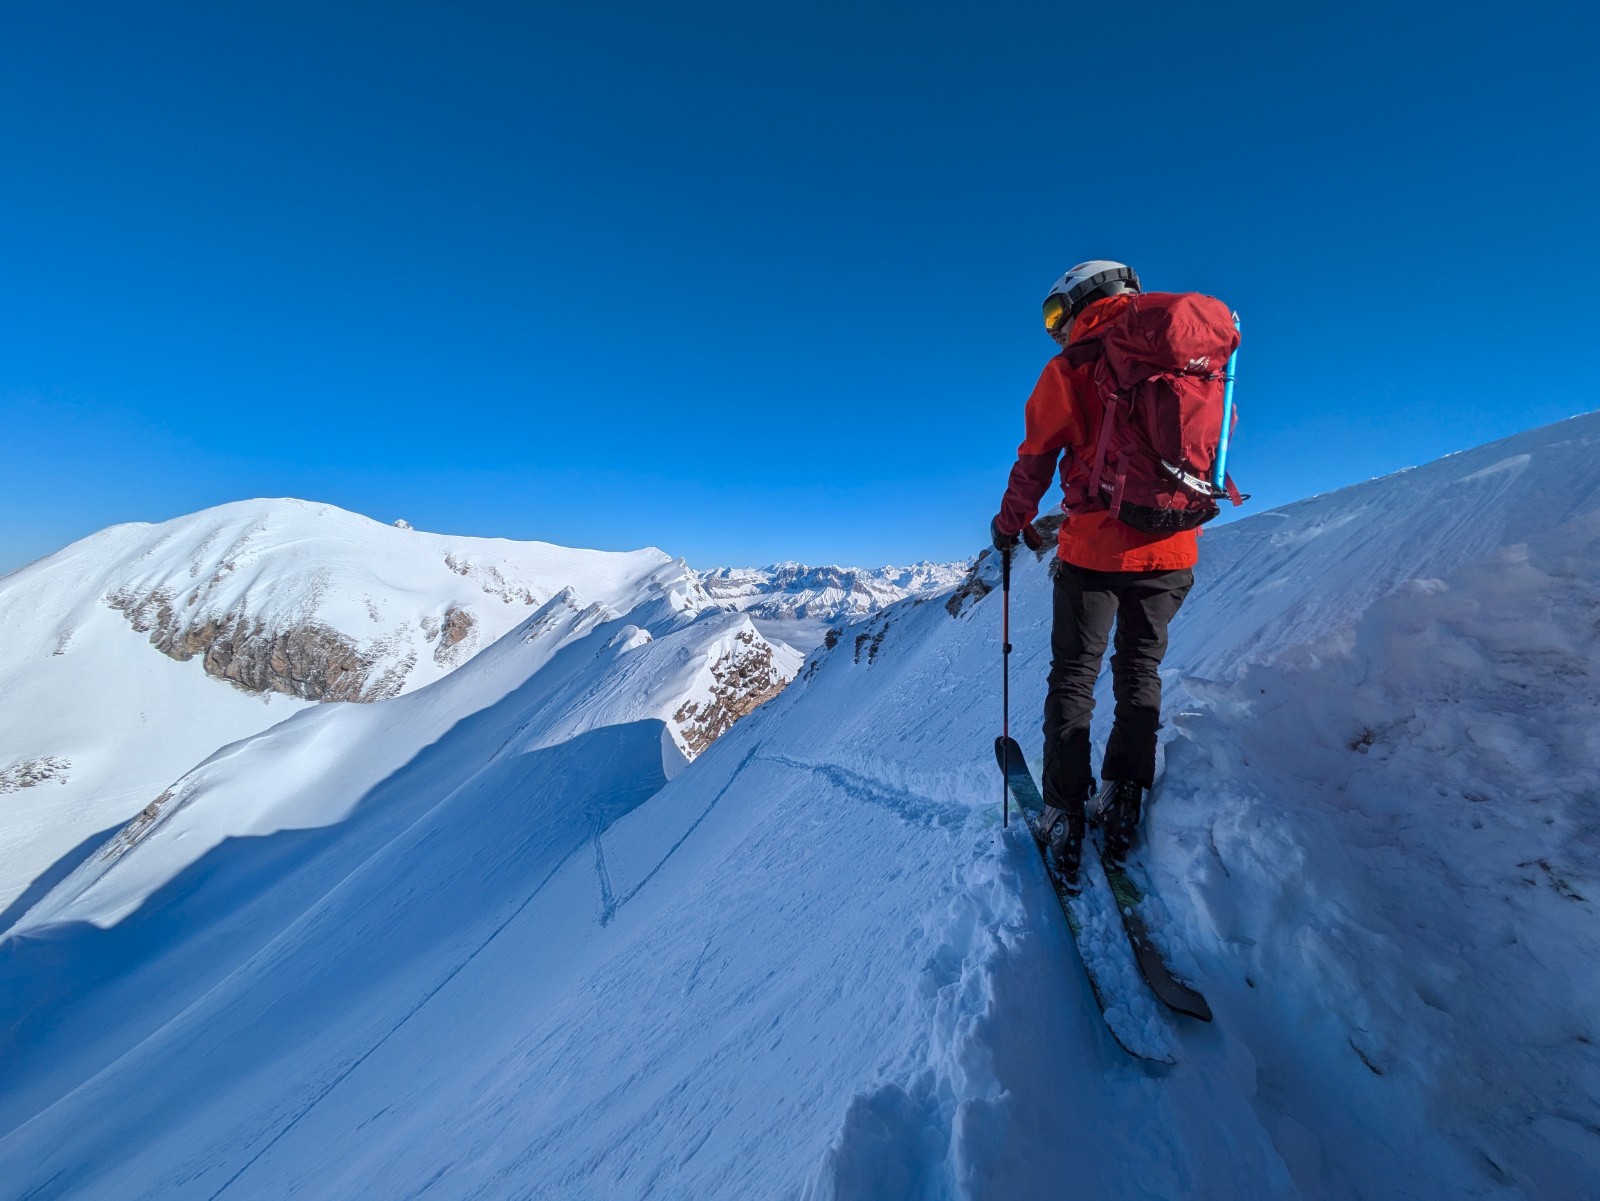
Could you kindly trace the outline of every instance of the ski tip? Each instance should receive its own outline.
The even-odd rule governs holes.
[[[1025,760],[1020,746],[1015,739],[1003,735],[996,737],[994,743],[994,751],[996,759],[1002,770],[1009,771],[1013,764],[1020,766],[1024,764]]]
[[[1135,955],[1140,961],[1140,967],[1153,991],[1166,1007],[1174,1013],[1206,1023],[1214,1021],[1214,1015],[1206,999],[1200,992],[1176,977],[1163,963],[1158,968],[1144,961],[1143,957]]]

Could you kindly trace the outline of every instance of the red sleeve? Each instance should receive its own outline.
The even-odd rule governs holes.
[[[997,521],[998,530],[1006,534],[1016,534],[1037,515],[1039,502],[1052,485],[1061,452],[1070,445],[1076,426],[1076,413],[1066,375],[1066,362],[1060,355],[1048,362],[1027,403],[1025,419],[1025,434],[1012,469]]]

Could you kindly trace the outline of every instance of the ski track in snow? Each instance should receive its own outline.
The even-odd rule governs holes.
[[[1583,418],[1208,533],[1196,589],[1172,630],[1162,768],[1134,871],[1149,894],[1151,935],[1217,1011],[1213,1026],[1158,1013],[1137,982],[1114,914],[1102,912],[1105,966],[1147,1037],[1170,1040],[1172,1068],[1130,1060],[1106,1033],[1026,829],[1000,830],[993,759],[1000,596],[892,605],[810,660],[794,685],[682,770],[659,715],[610,699],[674,656],[670,621],[645,641],[636,614],[561,606],[433,686],[351,716],[305,714],[191,773],[182,801],[116,860],[68,876],[1,941],[0,1177],[29,1198],[793,1198],[808,1201],[1087,1199],[1583,1198],[1600,1195],[1600,785],[1600,417]],[[1048,666],[1049,592],[1044,566],[1021,555],[1012,593],[1013,706],[1024,714]],[[1036,765],[1039,734],[1018,731]]]
[[[766,761],[816,775],[850,797],[881,807],[914,827],[930,829],[952,829],[970,820],[973,814],[972,806],[934,802],[882,779],[871,777],[833,763],[809,762],[781,755],[763,757]]]
[[[671,845],[658,864],[642,877],[626,894],[608,916],[614,916],[615,909],[630,902],[644,889],[712,812],[731,787],[737,774],[737,769],[734,776],[712,797],[698,817],[693,821],[678,840]],[[747,754],[739,766],[739,771],[754,758],[759,748],[759,742]]]
[[[290,1133],[308,1113],[376,1053],[470,964],[533,902],[567,862],[569,856],[561,860],[512,912],[492,930],[488,937],[455,965],[396,1022],[362,1053],[351,1061],[308,1099],[249,1159],[211,1195],[212,1201],[223,1194],[286,1135]]]

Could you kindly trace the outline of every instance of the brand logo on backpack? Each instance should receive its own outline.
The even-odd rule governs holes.
[[[1145,293],[1134,296],[1110,323],[1066,349],[1074,364],[1093,360],[1092,447],[1080,448],[1069,468],[1068,510],[1108,509],[1114,518],[1145,533],[1162,534],[1195,528],[1219,515],[1218,501],[1225,496],[1237,506],[1244,499],[1222,467],[1233,422],[1230,380],[1210,367],[1213,362],[1229,362],[1240,340],[1233,318],[1221,300],[1195,293]]]

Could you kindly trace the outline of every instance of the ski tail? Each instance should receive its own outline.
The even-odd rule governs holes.
[[[1112,862],[1102,854],[1102,865],[1138,969],[1154,995],[1173,1012],[1204,1022],[1212,1022],[1213,1014],[1204,995],[1178,978],[1152,939],[1143,912],[1144,894],[1124,865]]]
[[[1026,813],[1036,816],[1042,812],[1044,807],[1042,798],[1033,779],[1020,746],[1015,739],[1005,736],[995,738],[995,755],[1011,794]]]

